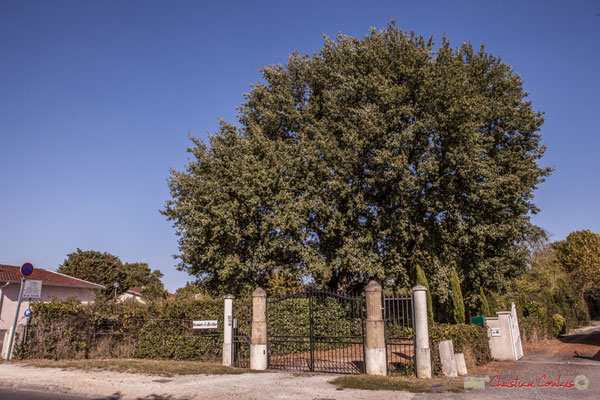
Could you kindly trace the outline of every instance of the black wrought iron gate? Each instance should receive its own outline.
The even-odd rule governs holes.
[[[239,300],[234,302],[233,307],[233,366],[241,368],[250,368],[250,347],[251,335],[252,313],[252,299],[246,299],[244,300]]]
[[[384,315],[386,339],[386,349],[388,369],[388,375],[413,375],[415,372],[415,361],[414,357],[415,351],[414,318],[412,296],[408,295],[402,296],[392,296],[383,296],[384,308]]]
[[[364,344],[364,319],[365,299],[363,294],[346,296],[327,291],[309,288],[305,291],[272,299],[267,302],[267,336],[269,352],[269,368],[278,369],[356,374],[363,373],[365,369]]]

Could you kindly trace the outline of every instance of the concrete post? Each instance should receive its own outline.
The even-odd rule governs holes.
[[[228,366],[232,366],[233,364],[234,353],[233,344],[233,304],[234,296],[230,294],[225,296],[224,301],[224,316],[223,351],[223,365]]]
[[[454,350],[452,340],[446,340],[439,343],[439,351],[440,359],[442,366],[442,371],[445,376],[450,377],[457,377],[457,368]]]
[[[387,364],[385,334],[385,329],[383,317],[382,296],[382,288],[376,281],[372,280],[368,284],[365,289],[366,295],[366,308],[367,312],[366,327],[366,346],[365,351],[366,373],[370,375],[387,375]]]
[[[465,360],[464,355],[464,353],[455,353],[456,368],[457,368],[458,375],[467,375],[467,369]]]
[[[428,326],[426,287],[420,285],[412,287],[413,307],[414,312],[415,342],[416,373],[418,378],[431,378],[432,374],[431,365],[431,359],[429,339]]]
[[[258,287],[253,293],[252,326],[250,350],[250,368],[254,370],[266,370],[268,365],[267,348],[267,333],[266,310],[266,293],[263,288]]]

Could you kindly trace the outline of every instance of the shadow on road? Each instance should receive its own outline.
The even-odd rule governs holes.
[[[595,355],[591,356],[581,355],[577,354],[574,356],[575,358],[591,360],[596,361],[600,361],[600,349]]]
[[[171,395],[160,395],[153,394],[143,397],[139,397],[135,400],[172,400],[175,398]],[[124,397],[123,396],[120,392],[117,392],[112,395],[105,398],[102,400],[120,400]],[[185,400],[188,399],[192,399],[189,397],[178,397],[177,399]]]

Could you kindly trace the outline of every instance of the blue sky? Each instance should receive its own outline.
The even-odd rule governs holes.
[[[128,262],[146,262],[163,272],[165,285],[171,292],[192,278],[176,269],[177,238],[170,222],[159,213],[169,196],[167,181],[170,168],[181,170],[187,162],[188,132],[203,138],[216,130],[218,117],[235,123],[236,110],[252,82],[260,81],[260,66],[285,62],[291,52],[314,53],[322,47],[324,35],[335,36],[338,31],[351,36],[364,36],[370,27],[384,28],[393,17],[399,27],[441,41],[444,32],[454,46],[468,40],[477,46],[482,43],[521,74],[535,109],[546,112],[542,135],[548,149],[542,163],[557,170],[536,192],[535,203],[543,210],[532,220],[552,234],[552,240],[563,239],[569,232],[586,228],[600,233],[600,133],[597,121],[600,114],[600,1],[422,1],[272,1],[219,2],[185,1],[42,1],[0,0],[0,264],[20,265],[28,260],[38,267],[54,269],[76,248],[107,251]]]

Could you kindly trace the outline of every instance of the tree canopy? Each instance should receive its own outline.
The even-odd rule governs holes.
[[[571,276],[574,284],[582,293],[588,293],[598,299],[600,299],[600,234],[587,230],[571,232],[565,240],[554,243],[556,257],[559,262]]]
[[[152,271],[147,263],[123,263],[118,257],[108,253],[90,250],[84,251],[78,248],[75,252],[68,254],[66,260],[58,267],[57,272],[102,285],[106,287],[104,294],[109,297],[113,297],[115,292],[113,285],[118,282],[117,294],[123,293],[132,287],[142,287],[142,294],[145,298],[152,299],[160,297],[164,294],[164,286],[160,279],[164,275],[158,270]]]
[[[173,222],[179,236],[179,268],[196,276],[216,292],[239,291],[246,286],[266,285],[273,275],[291,282],[313,280],[320,285],[341,291],[360,287],[373,278],[392,288],[407,287],[416,277],[416,266],[424,268],[436,300],[447,303],[451,271],[457,270],[467,300],[474,306],[481,288],[500,290],[525,267],[528,256],[526,242],[542,232],[530,222],[530,215],[539,211],[532,202],[534,189],[551,171],[537,164],[545,150],[538,132],[543,122],[541,113],[533,110],[519,76],[499,58],[465,43],[454,49],[445,38],[439,46],[421,36],[401,31],[393,23],[381,31],[373,29],[362,39],[340,35],[334,40],[326,38],[324,46],[316,55],[291,54],[286,64],[261,68],[264,81],[254,85],[239,109],[237,125],[221,121],[219,131],[210,136],[209,146],[192,136],[191,159],[184,171],[173,171],[169,183],[172,197],[162,212]]]

